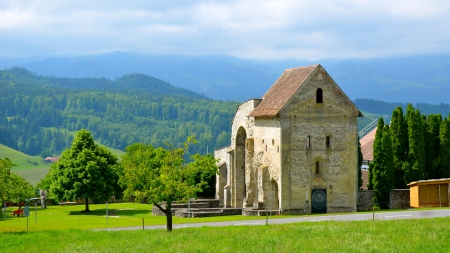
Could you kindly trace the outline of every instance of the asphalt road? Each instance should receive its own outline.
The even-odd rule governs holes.
[[[291,218],[271,218],[269,215],[268,224],[280,224],[300,222],[310,222],[329,221],[333,220],[340,221],[367,220],[373,220],[371,219],[380,220],[405,219],[427,218],[442,217],[446,217],[450,216],[450,209],[440,209],[438,210],[406,211],[394,211],[392,212],[386,211],[371,213],[366,212],[364,213],[340,214],[326,215],[307,215]],[[173,224],[173,229],[181,228],[210,226],[214,227],[225,226],[240,226],[263,225],[267,224],[265,219],[263,220],[256,220],[234,221],[219,222],[197,223]],[[104,229],[94,229],[97,230],[106,230],[110,231],[125,230],[143,230],[142,226],[137,227],[110,228]],[[159,225],[157,226],[144,226],[144,229],[165,229],[167,225]]]

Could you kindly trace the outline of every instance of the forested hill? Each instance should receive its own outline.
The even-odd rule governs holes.
[[[23,82],[35,85],[45,85],[63,88],[91,89],[104,90],[116,90],[132,92],[137,92],[144,91],[168,95],[182,95],[195,98],[207,98],[206,96],[183,88],[176,87],[171,84],[147,75],[139,74],[128,74],[114,80],[103,78],[69,78],[37,75],[24,68],[15,67],[4,71],[2,71],[2,80],[14,80],[14,82],[19,83]]]
[[[361,110],[367,111],[376,114],[392,115],[394,109],[400,106],[402,107],[405,113],[408,103],[392,102],[386,102],[377,100],[369,99],[356,99],[354,102],[357,107]],[[412,105],[422,113],[426,115],[433,114],[440,114],[444,117],[448,117],[450,112],[450,104],[441,103],[439,104],[417,103]]]
[[[101,78],[64,78],[39,76],[21,68],[13,68],[8,70],[0,71],[0,129],[1,135],[0,142],[31,155],[56,155],[70,145],[74,131],[85,129],[91,131],[95,139],[104,145],[123,150],[127,146],[134,142],[151,143],[156,146],[162,146],[167,143],[176,146],[185,141],[188,135],[194,135],[199,143],[193,147],[192,152],[206,153],[207,146],[211,152],[214,148],[229,145],[230,124],[238,103],[211,100],[200,94],[173,86],[160,80],[140,74],[131,74],[112,80]]]

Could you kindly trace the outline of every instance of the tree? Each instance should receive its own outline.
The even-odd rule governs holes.
[[[373,162],[374,166],[372,169],[373,175],[373,187],[374,201],[379,207],[383,208],[387,208],[388,206],[390,191],[394,186],[394,180],[393,161],[394,163],[392,148],[391,140],[390,139],[389,129],[387,125],[382,133],[382,137],[374,148],[377,148],[377,152],[374,151],[374,158]]]
[[[408,104],[407,115],[408,128],[409,146],[408,159],[407,163],[403,165],[404,173],[404,178],[406,183],[408,183],[424,179],[425,163],[425,145],[423,131],[422,119],[419,110],[415,110],[412,105]]]
[[[440,127],[442,120],[442,116],[439,114],[430,114],[427,118],[426,124],[426,128],[424,128],[425,150],[425,179],[436,179],[437,175],[436,173],[439,166],[439,162],[440,142],[439,135]]]
[[[207,178],[216,174],[218,170],[216,162],[212,156],[202,156],[198,154],[191,156],[192,162],[186,164],[183,157],[186,153],[190,145],[196,142],[193,137],[189,137],[182,148],[165,149],[161,147],[155,149],[151,144],[147,145],[139,143],[135,143],[126,148],[126,152],[121,163],[122,172],[119,182],[125,188],[124,197],[135,196],[135,202],[141,202],[145,199],[159,209],[166,215],[167,227],[167,231],[172,231],[172,213],[171,206],[174,201],[180,201],[187,202],[189,198],[195,197],[207,187]]]
[[[402,168],[403,163],[407,161],[408,147],[408,130],[407,126],[403,112],[402,107],[398,106],[392,113],[392,118],[390,126],[390,134],[392,145],[394,161],[394,188],[399,189],[406,188],[406,184],[404,178],[404,172]]]
[[[8,200],[18,203],[19,202],[30,198],[36,195],[36,193],[34,187],[27,181],[22,177],[19,175],[15,173],[11,173],[10,176],[9,180],[8,195]]]
[[[0,204],[7,200],[8,196],[8,190],[10,174],[11,174],[10,170],[13,165],[11,161],[7,158],[3,159],[0,158]]]
[[[361,169],[363,161],[363,155],[361,149],[361,145],[358,137],[358,169],[358,189],[362,189],[361,188],[363,184],[362,173]]]
[[[376,157],[381,157],[381,154],[379,154],[380,150],[381,140],[383,135],[384,121],[382,117],[380,117],[378,121],[377,128],[373,145],[373,155],[374,159],[372,163],[369,164],[369,169],[368,184],[367,186],[368,190],[373,190],[374,182],[374,168],[375,170],[378,165],[376,162]]]
[[[437,179],[438,178],[446,178],[450,177],[450,123],[447,118],[443,119],[440,125],[440,133],[439,138],[440,142],[439,159],[439,165],[440,165],[436,172]]]
[[[15,165],[7,158],[3,159],[0,159],[0,203],[6,201],[19,202],[26,199],[30,198],[35,195],[33,186],[20,176],[15,173],[10,172],[11,167]]]
[[[50,188],[51,193],[59,200],[73,200],[79,198],[85,198],[85,211],[89,212],[89,199],[99,202],[108,200],[113,195],[120,195],[121,191],[118,186],[117,161],[117,157],[109,151],[103,146],[96,145],[89,131],[83,129],[77,132],[76,136],[72,143],[72,146],[64,151],[58,162],[55,163],[50,170],[52,182]]]

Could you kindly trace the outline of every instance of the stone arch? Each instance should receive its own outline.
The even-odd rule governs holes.
[[[247,134],[245,128],[241,126],[238,130],[235,137],[235,167],[234,165],[235,171],[234,175],[235,181],[233,188],[234,206],[238,207],[242,205],[246,194],[246,172],[245,174],[246,166],[246,148]]]

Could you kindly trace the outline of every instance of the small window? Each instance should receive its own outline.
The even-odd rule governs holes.
[[[323,93],[321,88],[318,88],[316,92],[316,103],[323,103]]]
[[[316,163],[315,174],[319,174],[320,170],[320,166],[319,161],[316,161]]]
[[[312,137],[308,136],[306,138],[306,147],[309,148],[311,147],[311,138]]]
[[[329,136],[327,136],[326,139],[326,147],[329,148],[331,147],[331,139],[330,141],[331,137]]]

